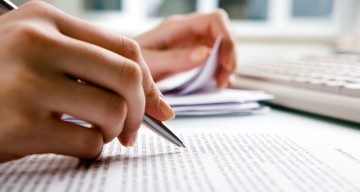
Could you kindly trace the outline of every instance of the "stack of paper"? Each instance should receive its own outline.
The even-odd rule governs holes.
[[[256,101],[268,99],[272,97],[266,93],[255,91],[249,91],[229,89],[214,89],[210,90],[186,95],[178,96],[170,95],[172,96],[165,96],[166,99],[171,106],[174,110],[177,116],[193,116],[224,115],[228,115],[237,114],[244,115],[267,112],[269,108],[261,105]]]
[[[269,107],[261,106],[258,101],[270,99],[273,97],[272,96],[260,91],[239,90],[231,89],[217,89],[214,82],[214,78],[218,65],[218,54],[221,41],[221,37],[217,37],[211,53],[206,62],[199,68],[187,74],[176,77],[159,83],[160,88],[164,94],[167,101],[173,108],[177,116],[194,116],[223,115],[238,114],[245,115],[257,113],[262,113],[268,111]]]

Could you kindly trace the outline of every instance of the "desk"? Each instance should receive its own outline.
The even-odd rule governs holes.
[[[121,147],[116,140],[105,147],[102,156],[92,164],[83,163],[75,158],[51,155],[34,156],[14,162],[0,165],[0,191],[18,191],[22,188],[31,191],[149,191],[157,192],[166,191],[248,191],[252,192],[287,191],[359,191],[358,179],[360,175],[360,132],[358,125],[313,116],[280,108],[275,108],[269,113],[264,115],[188,118],[177,118],[166,123],[183,138],[187,149],[180,149],[171,145],[147,129],[142,129],[138,137],[137,145],[132,148]],[[300,137],[300,143],[290,137],[286,135]],[[316,142],[309,141],[314,138]],[[335,138],[336,142],[331,141]]]
[[[337,138],[354,146],[359,148],[360,152],[360,124],[352,123],[334,119],[311,114],[284,108],[280,107],[272,106],[272,110],[268,114],[248,116],[234,116],[190,118],[177,118],[166,123],[175,131],[180,130],[204,131],[209,130],[219,132],[226,132],[229,130],[234,131],[234,127],[239,132],[268,133],[283,134],[296,134],[303,135],[307,137],[313,137],[313,139],[322,138]]]

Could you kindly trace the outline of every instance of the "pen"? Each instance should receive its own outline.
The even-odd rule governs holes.
[[[157,134],[175,145],[179,147],[184,147],[185,149],[185,146],[181,140],[161,121],[158,120],[146,114],[144,116],[143,123],[151,130]],[[0,15],[8,11],[15,9],[17,9],[17,6],[10,1],[8,0],[0,0]]]
[[[187,148],[185,146],[179,138],[173,133],[171,131],[162,121],[157,120],[146,114],[145,113],[143,121],[146,126],[151,130],[159,135],[170,142],[179,147]]]
[[[17,9],[17,6],[10,1],[8,0],[0,0],[0,5],[1,5],[0,9],[1,7],[1,11],[0,13],[6,12],[10,10]]]

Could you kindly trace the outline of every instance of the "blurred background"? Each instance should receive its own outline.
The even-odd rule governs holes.
[[[329,45],[334,45],[341,40],[348,41],[348,36],[360,32],[360,0],[73,0],[69,1],[59,0],[44,0],[71,14],[82,18],[98,25],[128,36],[133,36],[149,29],[160,22],[164,18],[170,15],[177,14],[183,14],[193,12],[208,12],[220,8],[224,9],[229,14],[231,21],[234,33],[239,41],[243,43],[250,42],[265,42],[269,43],[273,42],[300,43],[319,43]],[[12,0],[19,5],[27,1],[25,0]]]

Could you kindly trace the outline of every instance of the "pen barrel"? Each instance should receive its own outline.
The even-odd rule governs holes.
[[[170,142],[179,147],[185,147],[181,140],[172,132],[163,124],[163,122],[157,120],[145,114],[144,117],[144,125],[151,130],[163,138]]]

